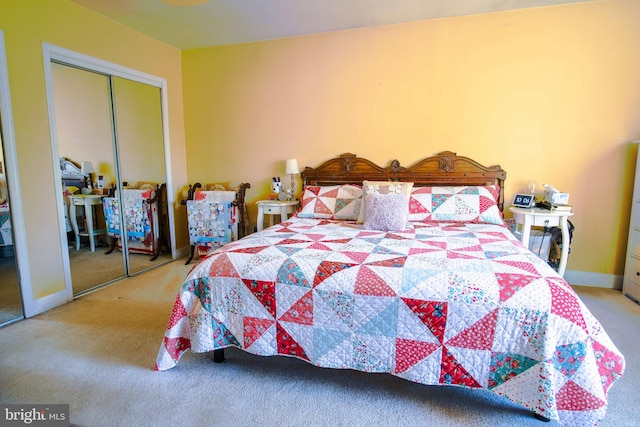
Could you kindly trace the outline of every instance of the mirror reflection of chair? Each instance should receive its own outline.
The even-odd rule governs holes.
[[[223,183],[203,184],[197,183],[189,187],[187,199],[181,202],[187,206],[187,216],[191,249],[186,265],[190,263],[197,249],[199,259],[211,251],[225,244],[243,237],[247,234],[246,228],[248,224],[245,202],[245,193],[250,184],[246,183],[237,184]]]
[[[123,228],[127,239],[128,253],[138,253],[152,255],[150,260],[154,261],[159,256],[162,247],[168,248],[169,246],[161,219],[163,216],[160,211],[166,186],[164,183],[160,185],[155,184],[155,189],[148,188],[136,189],[128,188],[122,190],[122,204],[124,219],[124,228],[120,221],[119,212],[119,200],[115,197],[103,197],[103,205],[107,227],[107,234],[111,240],[109,250],[104,254],[110,254],[117,246],[122,249],[122,232]]]

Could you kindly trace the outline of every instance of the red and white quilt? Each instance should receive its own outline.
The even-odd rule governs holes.
[[[296,357],[322,367],[389,373],[418,383],[483,388],[506,397],[543,416],[568,425],[596,425],[605,415],[608,391],[624,370],[624,359],[602,327],[570,287],[552,268],[530,252],[502,225],[462,223],[416,223],[400,233],[365,230],[354,222],[295,218],[229,244],[209,255],[193,268],[179,291],[154,368],[161,371],[174,367],[185,351],[206,352],[232,345],[257,355],[280,355]]]

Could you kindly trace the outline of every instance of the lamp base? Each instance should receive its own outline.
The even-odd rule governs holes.
[[[290,174],[291,180],[291,184],[289,189],[287,190],[288,200],[292,200],[293,199],[295,186],[294,174]]]

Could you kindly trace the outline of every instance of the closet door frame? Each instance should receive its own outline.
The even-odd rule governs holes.
[[[53,167],[55,182],[61,182],[61,173],[59,163],[59,146],[57,136],[53,91],[53,81],[51,67],[52,61],[60,62],[102,74],[120,77],[159,88],[161,93],[161,107],[165,165],[167,194],[168,217],[170,236],[171,258],[175,260],[175,236],[174,217],[172,207],[174,202],[172,193],[170,145],[169,135],[167,85],[166,79],[155,76],[136,70],[86,55],[47,43],[43,43],[44,70],[48,107]],[[64,266],[65,287],[67,292],[67,301],[72,301],[74,297],[73,291],[69,256],[67,250],[62,250]],[[58,218],[61,242],[66,242],[64,206],[63,200],[59,197],[58,208]]]

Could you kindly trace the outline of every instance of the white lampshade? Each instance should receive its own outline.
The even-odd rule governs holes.
[[[295,174],[299,173],[297,159],[290,159],[286,160],[286,174]]]
[[[83,174],[89,174],[94,172],[94,169],[91,162],[89,161],[82,161],[81,164],[81,170]]]

